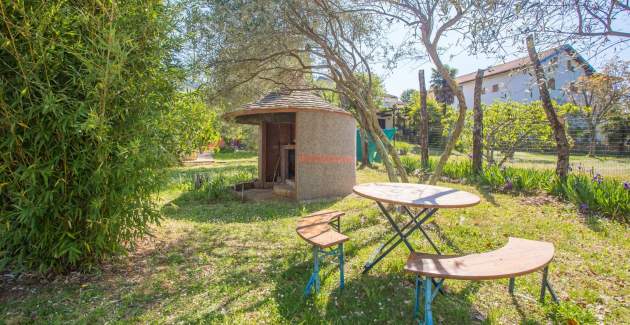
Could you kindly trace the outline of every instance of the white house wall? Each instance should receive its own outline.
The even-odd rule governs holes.
[[[481,94],[481,100],[483,104],[490,104],[495,101],[504,101],[511,100],[525,103],[540,99],[538,88],[532,75],[528,73],[530,70],[523,71],[517,70],[484,77],[483,86],[486,90],[485,94]],[[563,51],[557,55],[558,60],[554,65],[551,58],[546,59],[543,63],[546,75],[548,79],[555,78],[555,89],[550,89],[550,97],[560,103],[569,101],[565,94],[564,89],[568,88],[571,82],[576,81],[580,76],[585,75],[584,69],[580,68],[578,62],[571,58],[567,52]],[[473,106],[474,80],[461,84],[468,108]],[[569,71],[567,63],[570,59],[574,67],[574,71]],[[499,84],[499,92],[492,92],[492,85]],[[455,105],[457,105],[457,99],[455,99]]]

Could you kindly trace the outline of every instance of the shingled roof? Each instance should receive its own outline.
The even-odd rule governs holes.
[[[245,115],[261,114],[281,112],[296,112],[302,110],[311,110],[326,111],[336,113],[349,114],[348,112],[329,103],[314,93],[309,91],[295,91],[281,90],[272,92],[255,102],[245,105],[239,110],[229,113],[228,116],[233,117]]]
[[[484,70],[484,78],[494,75],[515,70],[528,68],[531,64],[530,57],[523,57],[506,63],[490,67]],[[564,51],[568,53],[576,60],[581,63],[587,72],[588,73],[594,72],[594,70],[583,57],[578,54],[570,45],[565,45],[554,48],[538,53],[541,63],[550,58]],[[457,77],[456,80],[459,84],[470,82],[475,80],[476,72],[465,74]]]

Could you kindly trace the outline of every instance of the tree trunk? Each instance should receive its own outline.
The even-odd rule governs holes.
[[[428,139],[429,120],[428,116],[427,107],[427,92],[425,82],[424,70],[420,69],[418,74],[419,82],[420,108],[419,136],[420,151],[421,157],[421,165],[423,170],[428,170],[429,166]]]
[[[362,158],[361,167],[371,167],[371,165],[369,159],[369,140],[368,133],[365,129],[361,128],[360,131],[362,150]]]
[[[372,137],[377,137],[380,141],[391,158],[400,178],[401,181],[407,183],[408,179],[407,174],[403,166],[399,156],[394,147],[389,140],[379,125],[376,116],[373,112],[367,112],[367,124],[370,125],[373,132]]]
[[[393,166],[389,156],[385,147],[380,137],[379,138],[377,132],[374,128],[374,124],[370,123],[368,118],[363,110],[357,108],[357,112],[362,120],[365,121],[365,129],[369,134],[374,142],[377,152],[381,158],[387,172],[390,182],[398,182],[398,177],[396,174],[396,168]]]
[[[356,117],[359,123],[360,145],[361,145],[362,153],[360,168],[363,168],[370,165],[368,153],[369,147],[369,141],[368,132],[366,129],[366,124],[364,119],[360,115]]]
[[[483,149],[483,112],[481,106],[481,93],[484,70],[479,69],[476,75],[474,93],[474,106],[473,104],[474,114],[473,139],[472,166],[474,174],[482,174],[482,163],[483,159],[482,155]]]
[[[596,127],[597,123],[592,122],[594,121],[589,121],[588,125],[589,131],[589,141],[588,156],[593,157],[595,156],[596,134]]]
[[[563,179],[568,175],[569,165],[569,145],[564,126],[558,117],[556,112],[553,108],[546,82],[546,78],[534,45],[533,35],[528,35],[526,40],[528,52],[535,73],[536,79],[539,89],[541,101],[548,120],[551,125],[556,143],[557,151],[557,159],[556,174]]]
[[[464,125],[467,108],[464,95],[463,94],[454,78],[451,77],[449,72],[441,61],[437,52],[437,49],[427,40],[423,40],[426,49],[441,76],[446,80],[453,91],[458,101],[459,109],[457,121],[441,156],[437,164],[434,172],[428,183],[431,184],[435,184],[441,175],[445,164],[448,160],[463,129]]]

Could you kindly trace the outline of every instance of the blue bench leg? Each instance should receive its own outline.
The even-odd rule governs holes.
[[[420,278],[417,274],[415,280],[415,291],[414,310],[413,315],[414,319],[419,318],[419,311],[420,297],[421,285]]]
[[[427,276],[424,281],[424,302],[425,306],[424,321],[424,325],[433,325],[432,312],[431,303],[432,305],[433,296],[433,292],[432,288],[433,284],[431,278]]]
[[[339,260],[340,280],[340,289],[343,289],[345,285],[344,274],[344,256],[343,243],[342,243],[338,245],[338,256]]]
[[[319,247],[313,246],[313,250],[314,268],[313,272],[306,286],[304,293],[305,296],[308,296],[311,292],[312,287],[315,286],[315,292],[319,291],[320,287],[319,270]]]

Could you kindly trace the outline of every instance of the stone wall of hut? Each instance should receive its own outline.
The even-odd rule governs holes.
[[[355,170],[356,140],[356,125],[353,117],[345,114],[311,111],[296,112],[296,187],[298,200],[307,200],[319,198],[344,196],[351,193],[356,180]]]

